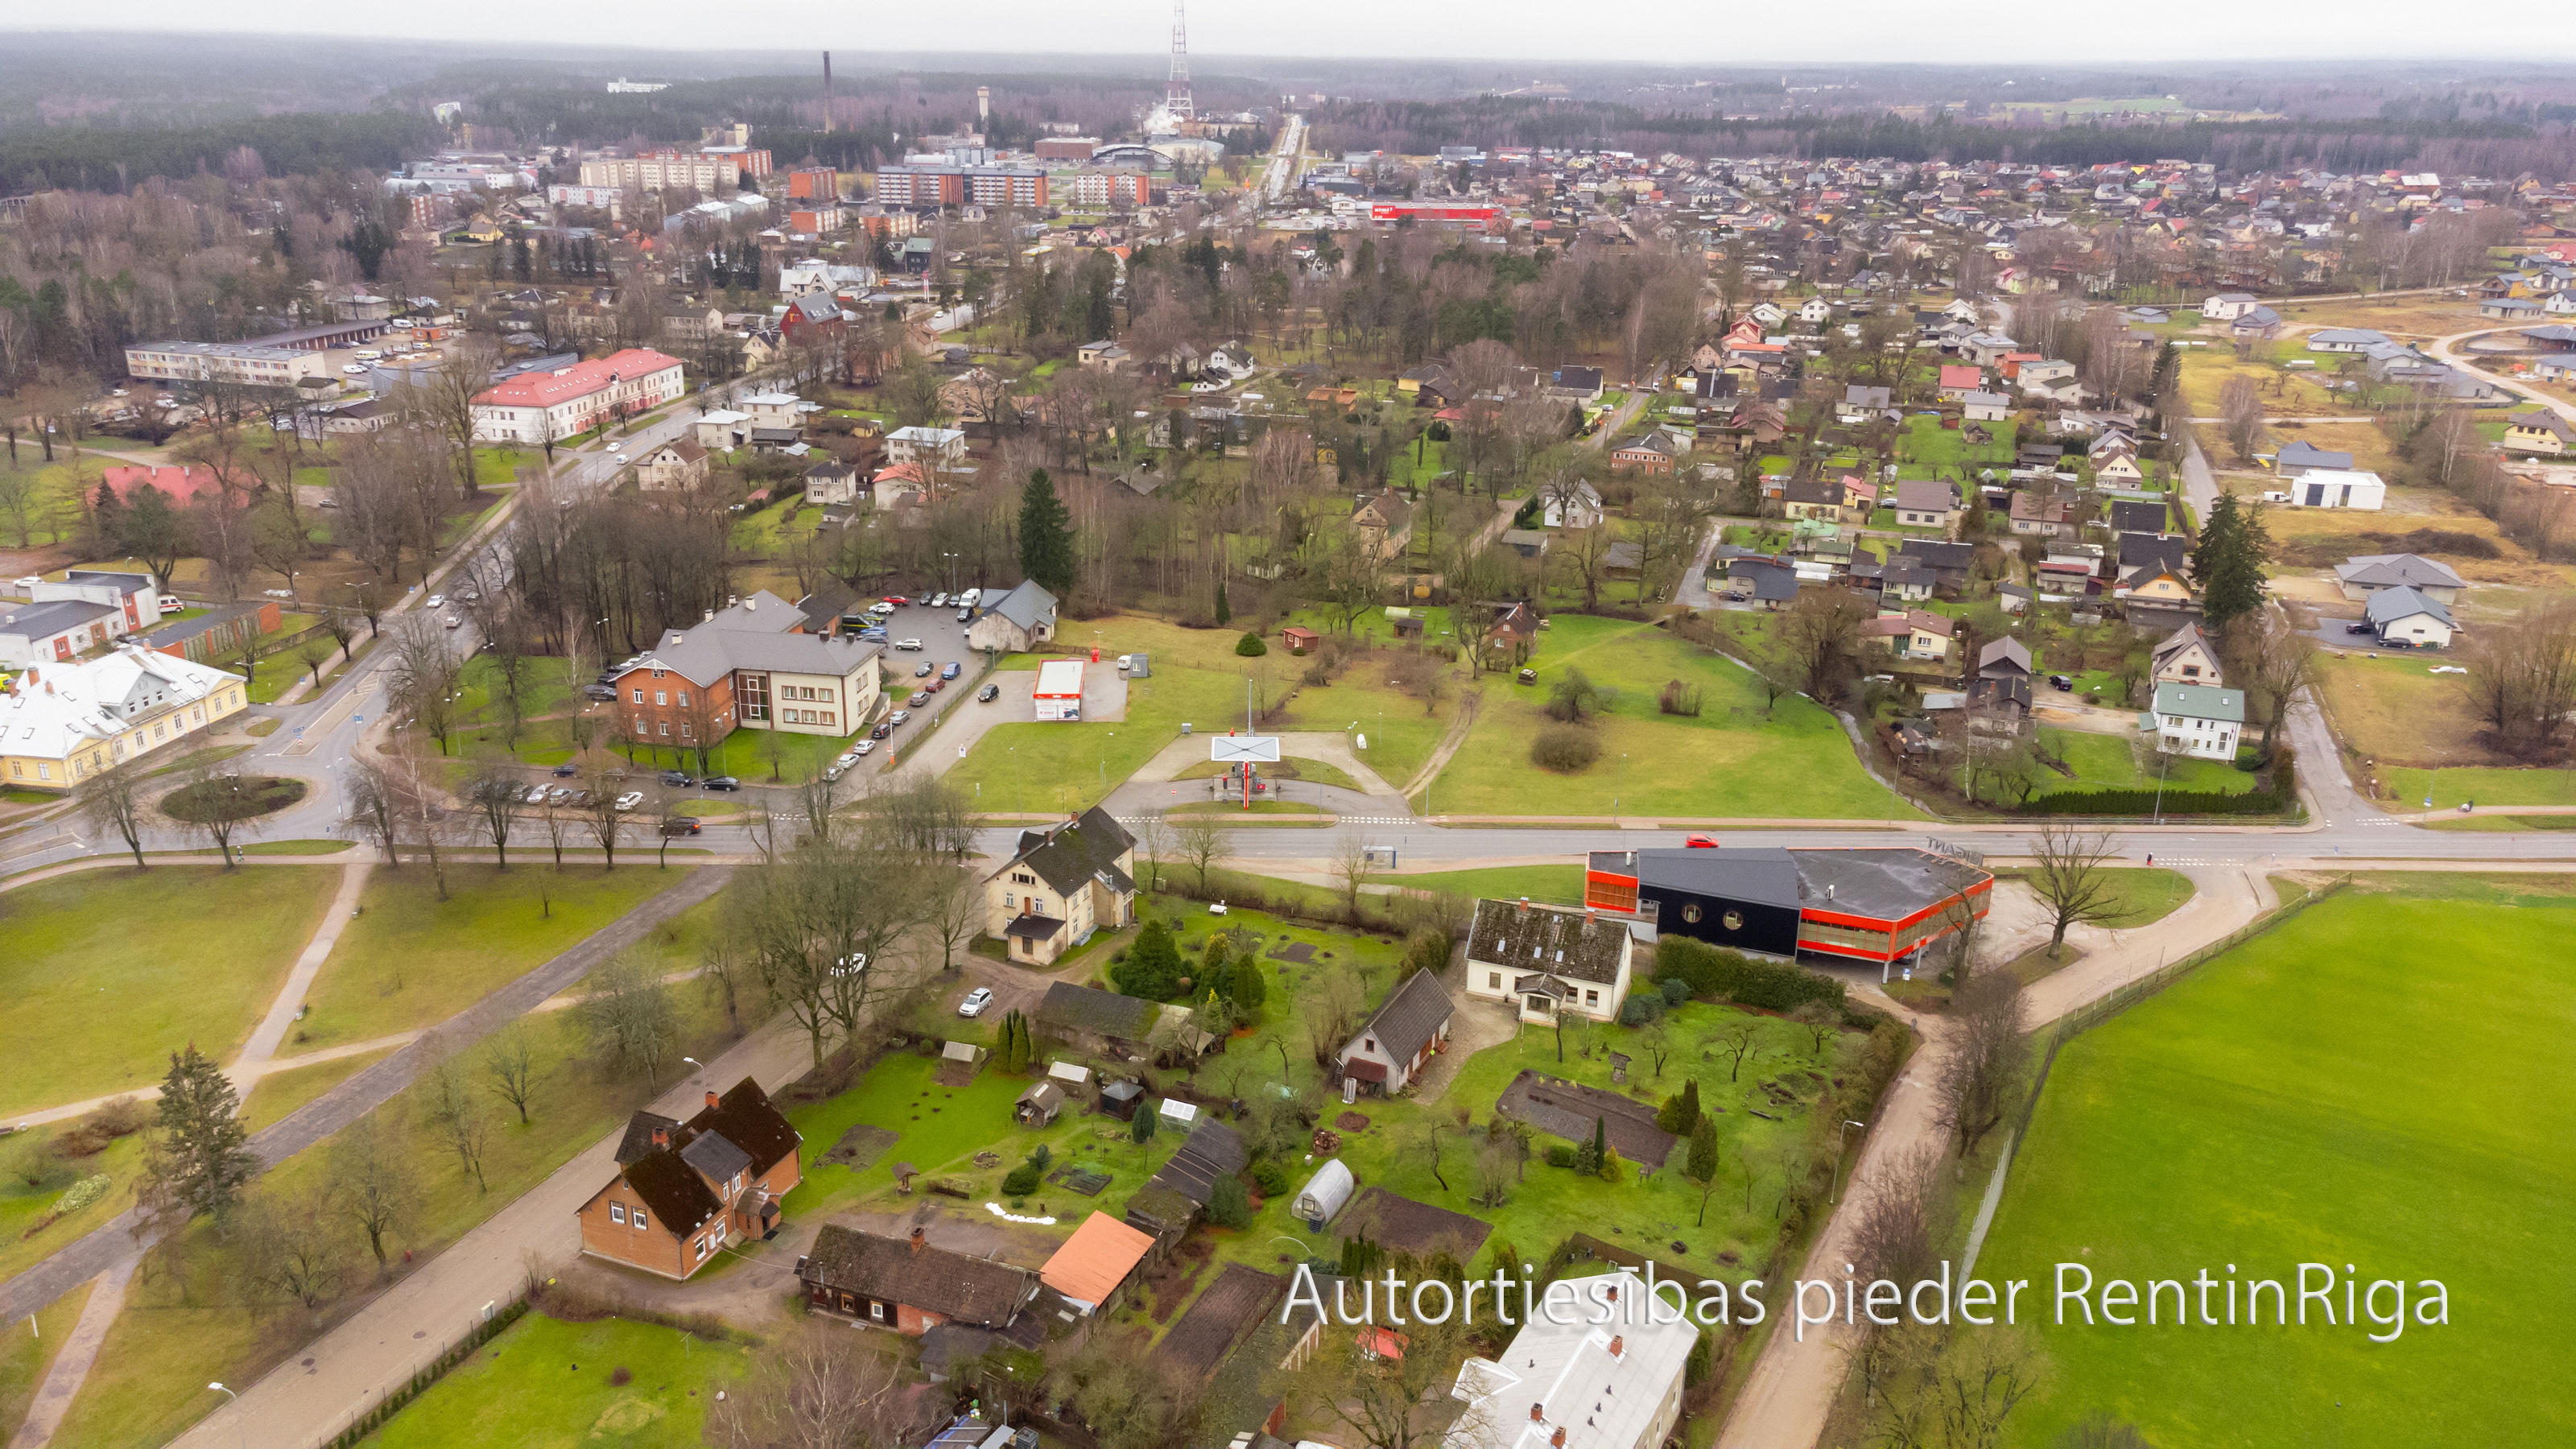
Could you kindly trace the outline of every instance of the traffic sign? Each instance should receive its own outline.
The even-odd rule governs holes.
[[[1276,763],[1282,758],[1278,737],[1222,735],[1210,738],[1212,761],[1223,763]]]

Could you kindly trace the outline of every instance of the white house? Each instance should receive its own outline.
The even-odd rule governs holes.
[[[675,401],[683,392],[683,367],[679,360],[649,349],[630,349],[560,369],[524,372],[477,395],[470,404],[476,441],[538,444],[569,439],[586,430]]]
[[[1688,1313],[1677,1311],[1669,1289],[1660,1308],[1648,1302],[1648,1285],[1632,1271],[1623,1268],[1603,1275],[1561,1280],[1573,1289],[1574,1304],[1558,1312],[1527,1315],[1508,1348],[1496,1359],[1469,1357],[1462,1362],[1451,1394],[1468,1406],[1443,1437],[1443,1449],[1659,1449],[1679,1421],[1685,1368],[1701,1329]]]
[[[1422,969],[1390,993],[1370,1019],[1349,1039],[1336,1058],[1341,1077],[1365,1084],[1362,1090],[1389,1095],[1400,1092],[1446,1043],[1454,1007],[1431,971]]]
[[[1831,313],[1830,305],[1820,296],[1808,298],[1801,306],[1796,314],[1801,322],[1811,325],[1820,325],[1829,320]]]
[[[2334,570],[2345,599],[2364,603],[2374,592],[2399,587],[2409,588],[2429,599],[2448,605],[2456,602],[2468,584],[2445,563],[2415,554],[2371,554],[2351,556]]]
[[[2365,616],[2383,645],[2407,644],[2418,648],[2447,648],[2457,628],[2447,606],[2409,587],[2400,586],[2372,592],[2365,607]]]
[[[2218,686],[2159,683],[2154,692],[2152,722],[2162,751],[2198,758],[2233,761],[2243,731],[2245,715],[2243,691]]]
[[[2260,305],[2258,299],[2251,294],[2242,292],[2210,295],[2202,304],[2201,313],[2204,321],[2232,321]]]
[[[1543,525],[1550,529],[1565,528],[1580,530],[1592,528],[1601,522],[1603,514],[1603,501],[1589,482],[1577,482],[1572,498],[1562,497],[1554,488],[1547,491]]]
[[[2384,506],[2386,484],[2375,472],[2355,470],[2311,469],[2302,473],[2288,490],[2293,507],[2337,508],[2377,511]]]
[[[1529,901],[1479,900],[1467,944],[1467,989],[1469,996],[1514,1004],[1522,1021],[1549,1023],[1561,1010],[1601,1022],[1615,1020],[1632,982],[1634,940],[1625,924],[1601,913],[1534,906]]]
[[[938,468],[953,468],[963,465],[967,452],[966,435],[962,430],[913,426],[898,429],[886,436],[887,461],[891,464],[919,462]]]
[[[2011,400],[2007,394],[1985,391],[1970,391],[1962,396],[1963,417],[1969,421],[2002,421],[2009,418],[2012,408]]]

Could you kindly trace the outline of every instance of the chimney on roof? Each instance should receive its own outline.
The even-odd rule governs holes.
[[[716,1092],[711,1089],[705,1092],[705,1102],[707,1107],[716,1109],[720,1104],[720,1098]]]
[[[667,1148],[669,1144],[669,1133],[667,1128],[657,1127],[652,1130],[651,1138],[653,1147],[657,1149]]]
[[[711,608],[703,611],[702,616],[702,622],[711,621],[714,616],[714,610]]]
[[[926,1231],[917,1225],[911,1231],[909,1240],[911,1250],[916,1253],[922,1250],[926,1245]]]
[[[1624,1346],[1624,1335],[1614,1335],[1609,1346],[1609,1353],[1615,1358],[1622,1357]],[[1615,1299],[1615,1288],[1612,1292]]]
[[[1563,1449],[1567,1438],[1567,1431],[1560,1426],[1552,1434],[1550,1440],[1551,1449]]]
[[[1530,1417],[1533,1422],[1544,1422],[1544,1403],[1533,1403],[1530,1408]]]

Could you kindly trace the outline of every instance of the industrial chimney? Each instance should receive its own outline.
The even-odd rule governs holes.
[[[822,52],[824,105],[823,130],[827,134],[833,131],[833,88],[830,51]]]

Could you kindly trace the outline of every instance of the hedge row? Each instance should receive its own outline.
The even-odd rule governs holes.
[[[2268,790],[2236,794],[2166,790],[2159,801],[2158,792],[2151,788],[2059,792],[2035,796],[2017,809],[2024,814],[2064,814],[2094,816],[2199,815],[2268,815],[2289,813],[2295,806]]]
[[[478,1324],[460,1341],[446,1350],[429,1366],[417,1371],[404,1385],[392,1391],[331,1441],[332,1449],[350,1449],[367,1438],[411,1401],[528,1311],[528,1303],[523,1297],[504,1306],[490,1319]]]
[[[1655,977],[1678,979],[1688,986],[1693,996],[1784,1012],[1810,1001],[1822,1001],[1840,1010],[1845,1006],[1845,988],[1841,980],[1788,963],[1763,960],[1687,937],[1667,934],[1661,937],[1655,949]]]

